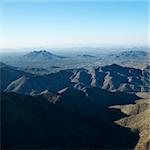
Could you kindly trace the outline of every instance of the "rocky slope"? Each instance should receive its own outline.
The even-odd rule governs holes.
[[[150,99],[143,99],[136,101],[136,103],[135,104],[125,105],[120,105],[109,107],[111,108],[120,109],[121,112],[128,115],[129,116],[122,119],[115,121],[115,123],[124,127],[131,128],[133,130],[138,130],[139,132],[140,138],[136,146],[135,147],[136,150],[146,150],[150,148]]]

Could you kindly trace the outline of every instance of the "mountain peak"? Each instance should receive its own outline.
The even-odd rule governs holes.
[[[86,54],[82,54],[84,55],[77,55],[77,57],[88,58],[93,58],[97,57],[92,55]]]
[[[64,58],[66,57],[56,55],[46,50],[38,50],[40,51],[34,50],[36,51],[29,52],[29,53],[25,55],[24,54],[25,58],[33,60],[45,60],[46,59],[47,60],[55,58]]]
[[[40,51],[34,50],[36,51],[33,51],[27,54],[38,55],[46,55],[44,54],[50,55],[54,55],[52,53],[46,50],[38,50]]]

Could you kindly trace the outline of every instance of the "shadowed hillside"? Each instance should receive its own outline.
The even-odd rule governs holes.
[[[96,94],[98,89],[89,89],[85,92],[79,91],[72,88],[68,88],[60,92],[60,94],[50,92],[46,91],[36,96],[21,95],[14,93],[1,93],[2,115],[2,147],[5,148],[133,148],[138,140],[138,134],[130,130],[119,126],[113,123],[115,119],[119,119],[125,115],[116,110],[111,110],[106,107],[110,106],[113,103],[124,104],[125,102],[122,98],[126,95],[122,94],[115,94],[107,93],[108,96],[105,103],[104,90],[100,91],[96,99]],[[128,100],[132,103],[137,97],[131,94],[127,94]],[[49,100],[55,97],[59,98],[54,102]],[[114,99],[114,102],[109,103],[110,99]],[[115,101],[116,99],[120,99],[120,101]]]

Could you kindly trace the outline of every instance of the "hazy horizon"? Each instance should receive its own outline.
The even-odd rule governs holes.
[[[62,54],[77,53],[93,54],[100,53],[109,53],[125,51],[145,51],[149,52],[149,47],[143,46],[109,46],[111,47],[107,46],[108,47],[104,46],[95,47],[89,46],[75,46],[73,47],[32,47],[16,48],[0,48],[0,54],[9,54],[13,53],[15,54],[20,53],[20,54],[24,53],[25,54],[30,52],[37,51],[45,50],[52,53]]]

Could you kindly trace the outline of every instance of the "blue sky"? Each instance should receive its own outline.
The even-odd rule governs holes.
[[[71,2],[63,1],[56,1],[58,2],[50,1],[26,1],[22,2],[14,1],[7,1],[0,2],[1,11],[0,12],[0,30],[1,34],[0,39],[2,49],[3,48],[30,47],[47,46],[51,47],[72,46],[123,46],[134,45],[132,46],[146,45],[148,37],[148,1],[126,1],[122,2],[116,1],[76,1],[69,1]]]

